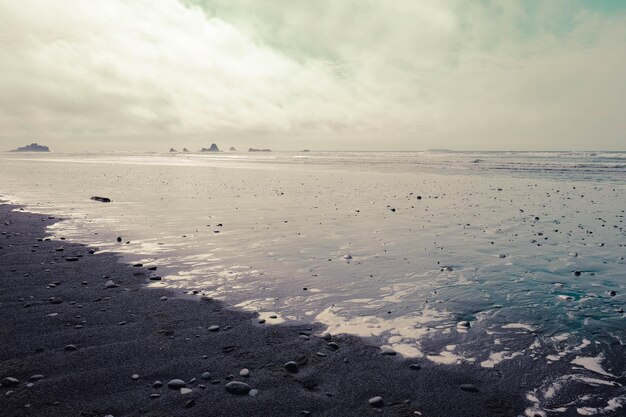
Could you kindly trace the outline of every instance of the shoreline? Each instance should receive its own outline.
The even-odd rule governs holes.
[[[121,263],[118,255],[111,253],[89,253],[87,246],[59,240],[43,241],[45,227],[59,220],[32,213],[13,211],[18,207],[2,203],[0,207],[0,313],[3,319],[0,329],[0,378],[13,377],[19,381],[16,387],[1,387],[0,405],[12,416],[66,416],[199,415],[232,416],[253,415],[276,416],[358,416],[379,415],[402,416],[521,416],[528,404],[524,397],[529,387],[522,385],[513,365],[502,366],[495,370],[467,364],[449,366],[433,364],[426,360],[384,355],[380,349],[355,336],[333,335],[330,340],[317,336],[324,330],[321,324],[258,325],[255,314],[236,310],[217,300],[200,301],[187,297],[178,297],[172,289],[146,288],[150,270]],[[225,387],[229,381],[242,381],[259,392],[255,397],[230,394]],[[153,388],[154,381],[165,383],[176,378],[184,380],[191,391],[185,394],[167,387]],[[373,408],[367,401],[376,396],[382,397],[385,405]],[[291,360],[299,364],[297,373],[288,372],[283,365]],[[250,376],[239,376],[243,368],[249,369]],[[117,287],[104,288],[112,280]],[[206,371],[210,373],[209,380],[201,377]],[[75,350],[64,350],[74,344]]]

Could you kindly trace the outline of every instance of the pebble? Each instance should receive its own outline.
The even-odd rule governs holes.
[[[13,377],[7,377],[3,379],[2,380],[2,387],[14,387],[19,385],[19,380]]]
[[[77,349],[77,347],[76,346],[72,344],[69,344],[64,347],[65,352],[66,351],[76,351]]]
[[[155,381],[152,385],[153,388],[157,389],[163,387],[163,383],[162,382],[157,380],[158,381]]]
[[[418,364],[410,364],[409,367],[410,369],[415,370],[421,370],[421,366]]]
[[[138,380],[140,376],[138,374],[134,374],[130,377],[135,381],[137,381]]]
[[[104,284],[105,288],[114,288],[119,286],[114,282],[115,281],[110,280]]]
[[[469,328],[471,326],[469,321],[461,321],[457,323],[457,327],[462,327]]]
[[[161,298],[160,296],[160,301],[167,301],[168,298],[166,296],[162,296]]]
[[[337,350],[339,350],[339,345],[337,343],[333,342],[329,342],[327,345],[329,348],[336,351]]]
[[[185,381],[184,381],[180,379],[173,379],[169,381],[167,385],[170,389],[177,389],[184,388],[186,385]]]
[[[284,366],[287,371],[291,373],[297,373],[299,368],[299,365],[294,361],[289,361],[285,363]]]
[[[150,398],[155,399],[157,399],[161,397],[161,395],[162,394],[154,393],[150,395]]]
[[[35,382],[33,381],[38,381],[44,378],[44,376],[40,374],[37,374],[30,377],[29,380]]]
[[[211,377],[210,373],[208,372],[204,372],[201,376],[201,378],[205,380],[209,380]]]
[[[193,392],[192,389],[186,388],[180,388],[180,393],[181,395],[185,395],[189,394]]]
[[[192,399],[188,401],[187,401],[184,406],[186,408],[190,408],[194,406],[195,405],[195,401],[196,400]]]
[[[506,258],[506,255],[504,254],[500,254],[498,255],[500,259],[505,258]]]
[[[239,381],[231,381],[225,385],[226,391],[232,394],[237,395],[247,395],[251,391],[251,387],[247,384]]]
[[[468,392],[479,392],[479,388],[472,384],[461,384],[460,387],[461,390]]]
[[[220,329],[221,328],[217,325],[213,325],[208,328],[208,331],[215,332],[219,331]]]
[[[392,349],[388,347],[381,347],[381,354],[384,355],[395,356],[396,354],[396,352]]]
[[[384,403],[383,398],[379,396],[377,396],[370,398],[368,401],[369,405],[373,406],[378,408],[383,407]]]
[[[63,303],[63,300],[61,298],[55,297],[50,300],[50,302],[53,304],[59,304]]]
[[[259,391],[258,389],[251,389],[248,394],[248,395],[252,397],[256,397],[258,395]]]
[[[240,370],[239,375],[245,377],[251,376],[250,375],[250,371],[246,368],[244,368]]]

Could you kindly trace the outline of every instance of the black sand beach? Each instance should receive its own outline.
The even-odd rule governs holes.
[[[0,353],[0,415],[5,416],[296,416],[445,416],[449,417],[514,416],[524,414],[526,388],[519,385],[521,369],[515,369],[516,378],[504,372],[471,365],[449,366],[381,354],[381,350],[356,337],[334,334],[330,340],[319,336],[324,330],[321,325],[294,326],[259,324],[253,314],[228,309],[222,302],[144,287],[152,271],[120,263],[116,254],[90,252],[88,247],[64,241],[43,240],[46,225],[60,220],[20,211],[12,205],[0,205]],[[225,385],[231,381],[242,381],[258,392],[255,396],[229,394]],[[191,393],[166,387],[171,379],[182,379]],[[284,368],[287,361],[298,362],[297,373],[289,372]],[[380,395],[384,403],[371,406],[367,400]],[[163,387],[153,388],[154,381],[162,381]],[[249,369],[249,376],[239,375],[243,368]],[[116,287],[104,287],[112,280]]]

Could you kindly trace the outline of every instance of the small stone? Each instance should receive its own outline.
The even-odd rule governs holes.
[[[500,254],[498,255],[500,259],[505,258],[506,258],[506,255],[504,254]]]
[[[150,398],[155,399],[157,399],[161,397],[161,395],[162,394],[154,393],[150,395]]]
[[[323,337],[324,340],[329,341],[330,341],[332,337],[330,333],[324,333],[322,337]]]
[[[68,262],[75,262],[79,260],[79,258],[77,257],[67,257],[64,259]]]
[[[388,347],[381,347],[381,354],[384,355],[395,356],[396,354],[396,352],[392,349]]]
[[[105,288],[114,288],[119,286],[114,282],[115,281],[110,280],[104,284]]]
[[[264,319],[259,319],[258,322],[259,324],[263,324],[267,321]]]
[[[186,388],[180,388],[180,393],[181,395],[185,395],[189,394],[193,392],[192,389]]]
[[[38,381],[44,378],[44,376],[40,374],[37,374],[30,377],[29,380],[33,382]]]
[[[69,344],[64,347],[65,352],[66,351],[76,351],[77,349],[77,347],[76,346],[72,344]]]
[[[208,331],[212,332],[216,332],[220,330],[220,327],[217,325],[213,325],[208,328]]]
[[[327,355],[325,353],[321,352],[316,352],[316,354],[315,352],[316,356],[321,357],[326,357]]]
[[[130,377],[135,381],[139,380],[139,376],[140,377],[138,374],[134,374]]]
[[[577,257],[580,255],[576,252],[570,252],[569,255],[571,257]]]
[[[333,342],[329,342],[327,345],[330,349],[335,350],[333,351],[339,350],[339,345],[337,343]]]
[[[163,278],[159,276],[151,276],[149,279],[149,280],[154,281],[159,281]]]
[[[246,368],[244,368],[240,370],[239,375],[243,377],[247,377],[250,376],[250,371]]]
[[[158,381],[155,381],[152,385],[153,388],[157,389],[163,387],[163,383],[162,382],[157,380]]]
[[[258,395],[259,391],[258,389],[251,389],[248,394],[248,395],[252,397],[256,397]]]
[[[161,298],[160,296],[160,301],[167,301],[168,298],[166,296],[162,296]]]
[[[63,303],[63,300],[62,299],[57,297],[54,297],[49,301],[53,304],[59,304]]]
[[[9,377],[5,377],[7,378],[2,379],[2,387],[15,387],[19,385],[19,380],[15,379],[17,378]]]
[[[190,408],[194,406],[195,405],[195,401],[196,400],[192,399],[188,401],[187,401],[184,406],[186,408]]]
[[[238,381],[231,381],[225,385],[226,391],[232,394],[237,395],[248,395],[251,390],[251,388],[248,384]]]
[[[206,380],[210,380],[211,376],[209,372],[204,372],[201,376],[202,379]]]
[[[284,364],[285,369],[289,372],[292,373],[297,373],[299,368],[299,365],[294,361],[289,361]]]
[[[457,323],[457,327],[468,328],[471,326],[470,322],[468,321],[461,321]]]
[[[167,385],[170,389],[177,389],[184,388],[186,385],[185,381],[184,381],[180,379],[173,379],[169,381]]]
[[[370,405],[373,407],[379,408],[384,406],[384,402],[381,396],[376,396],[371,398],[368,401],[369,405]]]
[[[616,296],[617,294],[618,293],[614,290],[610,290],[612,291],[609,291],[609,295],[612,297]]]
[[[461,384],[460,387],[461,390],[468,392],[479,392],[479,388],[472,384]]]
[[[410,369],[415,370],[421,370],[421,366],[418,364],[410,364],[409,367]]]

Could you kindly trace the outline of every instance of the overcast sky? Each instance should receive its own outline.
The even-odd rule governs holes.
[[[123,150],[167,150],[171,146],[195,149],[215,142],[223,148],[257,146],[277,149],[398,150],[421,150],[429,148],[476,149],[626,149],[626,1],[581,1],[305,0],[0,0],[0,151],[37,140],[56,150],[118,149]]]

